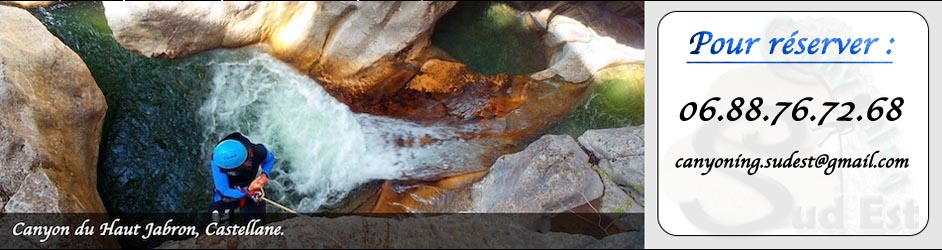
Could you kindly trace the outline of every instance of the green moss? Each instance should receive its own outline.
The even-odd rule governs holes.
[[[602,169],[598,169],[599,173],[605,178],[609,180],[612,180],[613,178],[612,174]]]
[[[492,26],[501,29],[515,28],[511,26],[514,25],[520,20],[516,17],[519,12],[506,4],[497,4],[491,3],[486,10],[484,14],[485,20],[490,20]]]

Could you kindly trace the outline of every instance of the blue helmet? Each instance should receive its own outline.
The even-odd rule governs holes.
[[[216,146],[213,153],[213,163],[224,169],[233,169],[241,165],[247,159],[247,149],[241,142],[230,139],[223,141]]]

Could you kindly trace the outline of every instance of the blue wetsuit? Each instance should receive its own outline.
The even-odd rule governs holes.
[[[242,199],[247,194],[245,193],[229,184],[229,177],[226,172],[214,163],[212,165],[213,176],[215,188],[214,201],[220,201],[224,197],[231,199]],[[275,161],[274,155],[269,151],[266,158],[262,163],[263,173],[270,176],[270,173]],[[246,188],[248,186],[240,186]]]
[[[252,150],[253,156],[250,160],[252,164],[248,167],[240,166],[233,169],[224,169],[211,162],[211,170],[214,182],[214,194],[213,201],[210,207],[210,211],[217,210],[221,213],[228,209],[231,211],[240,208],[250,213],[264,214],[265,208],[264,202],[257,204],[246,196],[247,194],[241,190],[246,189],[256,177],[260,167],[264,174],[269,175],[276,160],[274,155],[262,144],[254,144],[240,133],[236,132],[224,137],[220,142],[231,139],[238,141],[244,145],[247,150]],[[243,199],[249,199],[247,202]]]

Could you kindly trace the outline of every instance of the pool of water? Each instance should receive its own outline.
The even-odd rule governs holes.
[[[450,128],[422,126],[394,119],[353,113],[343,104],[326,94],[318,84],[264,53],[262,48],[254,47],[235,50],[216,50],[180,59],[155,59],[143,57],[120,46],[114,39],[103,15],[101,3],[86,2],[64,4],[32,10],[33,14],[84,60],[103,93],[109,106],[99,149],[98,190],[110,214],[204,211],[211,198],[212,183],[209,174],[208,155],[218,138],[233,131],[241,131],[257,142],[267,144],[279,158],[270,188],[271,196],[292,207],[304,211],[312,211],[338,203],[348,192],[374,179],[396,178],[404,171],[422,164],[435,164],[443,158],[461,157],[455,152],[466,152],[468,145],[458,142],[428,146],[402,147],[393,142],[398,138],[413,137],[446,138],[457,132]],[[481,37],[497,37],[498,42],[462,38],[450,43],[469,50],[457,53],[440,41],[461,38],[435,35],[436,44],[485,73],[529,73],[542,69],[546,61],[535,60],[528,51],[538,47],[514,33],[517,28],[500,29],[493,34],[473,30],[515,26],[501,23],[510,11],[505,8],[473,5],[467,8],[463,2],[450,15],[477,17],[482,10],[498,20],[484,19],[477,24],[469,25],[450,19],[442,20],[435,32],[467,33]],[[605,87],[601,87],[593,99],[557,126],[554,133],[579,133],[587,128],[614,127],[635,122],[632,111],[622,112],[620,94],[608,95]]]
[[[508,4],[499,2],[460,2],[440,19],[436,26],[432,36],[432,43],[476,71],[490,75],[501,73],[516,74],[528,74],[537,72],[545,68],[548,60],[545,55],[542,46],[535,46],[542,43],[539,32],[527,27],[519,16],[520,12]]]
[[[432,43],[475,70],[487,74],[507,73],[512,74],[531,74],[547,68],[548,59],[542,46],[542,31],[527,26],[521,17],[521,12],[513,7],[511,3],[496,1],[483,1],[479,2],[460,2],[438,22],[432,37]],[[551,130],[549,134],[567,134],[577,137],[589,129],[601,129],[644,124],[644,67],[640,64],[616,65],[601,71],[599,79],[593,80],[593,92],[586,103],[578,107]]]

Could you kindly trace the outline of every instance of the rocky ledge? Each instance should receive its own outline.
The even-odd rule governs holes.
[[[519,153],[503,156],[494,165],[486,176],[472,187],[471,198],[472,212],[502,212],[560,213],[568,211],[601,198],[601,207],[593,208],[597,213],[644,213],[644,145],[643,126],[629,126],[621,128],[588,131],[578,138],[579,143],[568,135],[548,135],[544,136]]]

